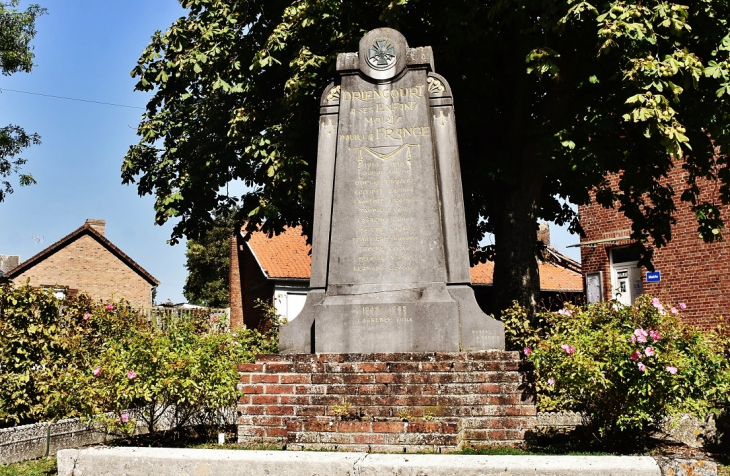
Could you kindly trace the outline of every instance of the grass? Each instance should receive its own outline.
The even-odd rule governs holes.
[[[57,474],[57,469],[56,458],[52,457],[6,465],[0,465],[0,476],[48,476]]]

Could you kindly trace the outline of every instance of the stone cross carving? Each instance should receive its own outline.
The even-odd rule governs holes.
[[[361,39],[358,53],[340,54],[337,60],[338,79],[325,89],[321,102],[310,288],[303,311],[280,331],[280,348],[283,353],[335,352],[347,353],[504,350],[504,325],[481,312],[470,286],[470,270],[452,93],[445,79],[434,72],[431,47],[409,48],[403,35],[391,28],[372,30]]]

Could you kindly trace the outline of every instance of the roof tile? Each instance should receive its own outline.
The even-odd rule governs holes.
[[[286,228],[284,232],[276,236],[269,238],[262,232],[253,233],[247,242],[267,276],[271,278],[310,278],[311,264],[311,257],[309,253],[311,246],[307,245],[306,239],[302,234],[302,227],[298,226],[293,228]]]

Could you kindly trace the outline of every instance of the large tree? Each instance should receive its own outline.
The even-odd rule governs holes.
[[[33,65],[33,47],[29,44],[36,34],[35,21],[37,17],[44,14],[47,10],[35,4],[30,5],[24,12],[17,9],[19,0],[12,0],[8,2],[0,2],[0,71],[5,77],[18,72],[31,72]],[[26,160],[18,156],[22,150],[33,144],[40,144],[40,137],[36,134],[28,134],[20,127],[13,124],[0,128],[0,202],[4,201],[6,195],[13,192],[12,184],[6,179],[17,173],[20,185],[28,185],[36,183],[31,174],[24,174],[20,172],[21,166],[25,164]]]
[[[251,190],[241,198],[240,220],[246,216],[248,228],[276,232],[286,225],[303,224],[305,232],[311,230],[319,95],[333,77],[337,53],[356,51],[360,37],[370,29],[387,25],[401,31],[412,46],[433,45],[437,70],[448,79],[454,91],[470,245],[475,259],[495,258],[494,288],[502,307],[514,300],[534,306],[539,290],[535,232],[537,219],[569,224],[572,231],[581,231],[576,214],[566,203],[586,204],[593,189],[600,204],[616,207],[633,221],[632,233],[650,266],[651,248],[664,245],[671,235],[676,196],[661,180],[680,157],[685,159],[689,185],[700,177],[718,180],[716,202],[730,200],[730,170],[725,166],[730,134],[730,35],[730,3],[725,0],[696,0],[689,5],[657,0],[618,1],[542,0],[180,0],[190,12],[165,31],[156,33],[133,71],[139,90],[155,91],[137,131],[141,141],[129,149],[121,169],[124,183],[137,182],[139,194],[155,194],[158,224],[179,216],[171,241],[197,234],[211,222],[211,212],[228,207],[236,199],[225,194],[223,186],[233,180],[243,180]],[[700,230],[709,241],[721,236],[722,221],[715,203],[698,203],[696,186],[680,197],[694,203]],[[609,188],[605,175],[622,172],[618,191]],[[487,231],[495,234],[495,245],[481,249],[478,244]]]

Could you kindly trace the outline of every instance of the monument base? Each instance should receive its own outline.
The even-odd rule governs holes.
[[[280,329],[280,350],[282,354],[317,353],[443,352],[475,352],[495,349],[500,350],[505,348],[504,324],[482,312],[477,303],[472,288],[467,285],[447,285],[443,283],[423,283],[417,285],[378,285],[339,287],[328,294],[319,288],[309,291],[304,307],[298,316]]]
[[[536,409],[528,371],[523,366],[517,352],[485,351],[470,353],[309,354],[294,354],[259,356],[254,364],[239,364],[240,390],[243,394],[238,405],[238,442],[248,444],[280,444],[291,450],[306,449],[388,452],[448,452],[468,447],[523,447],[526,433],[536,425]]]

